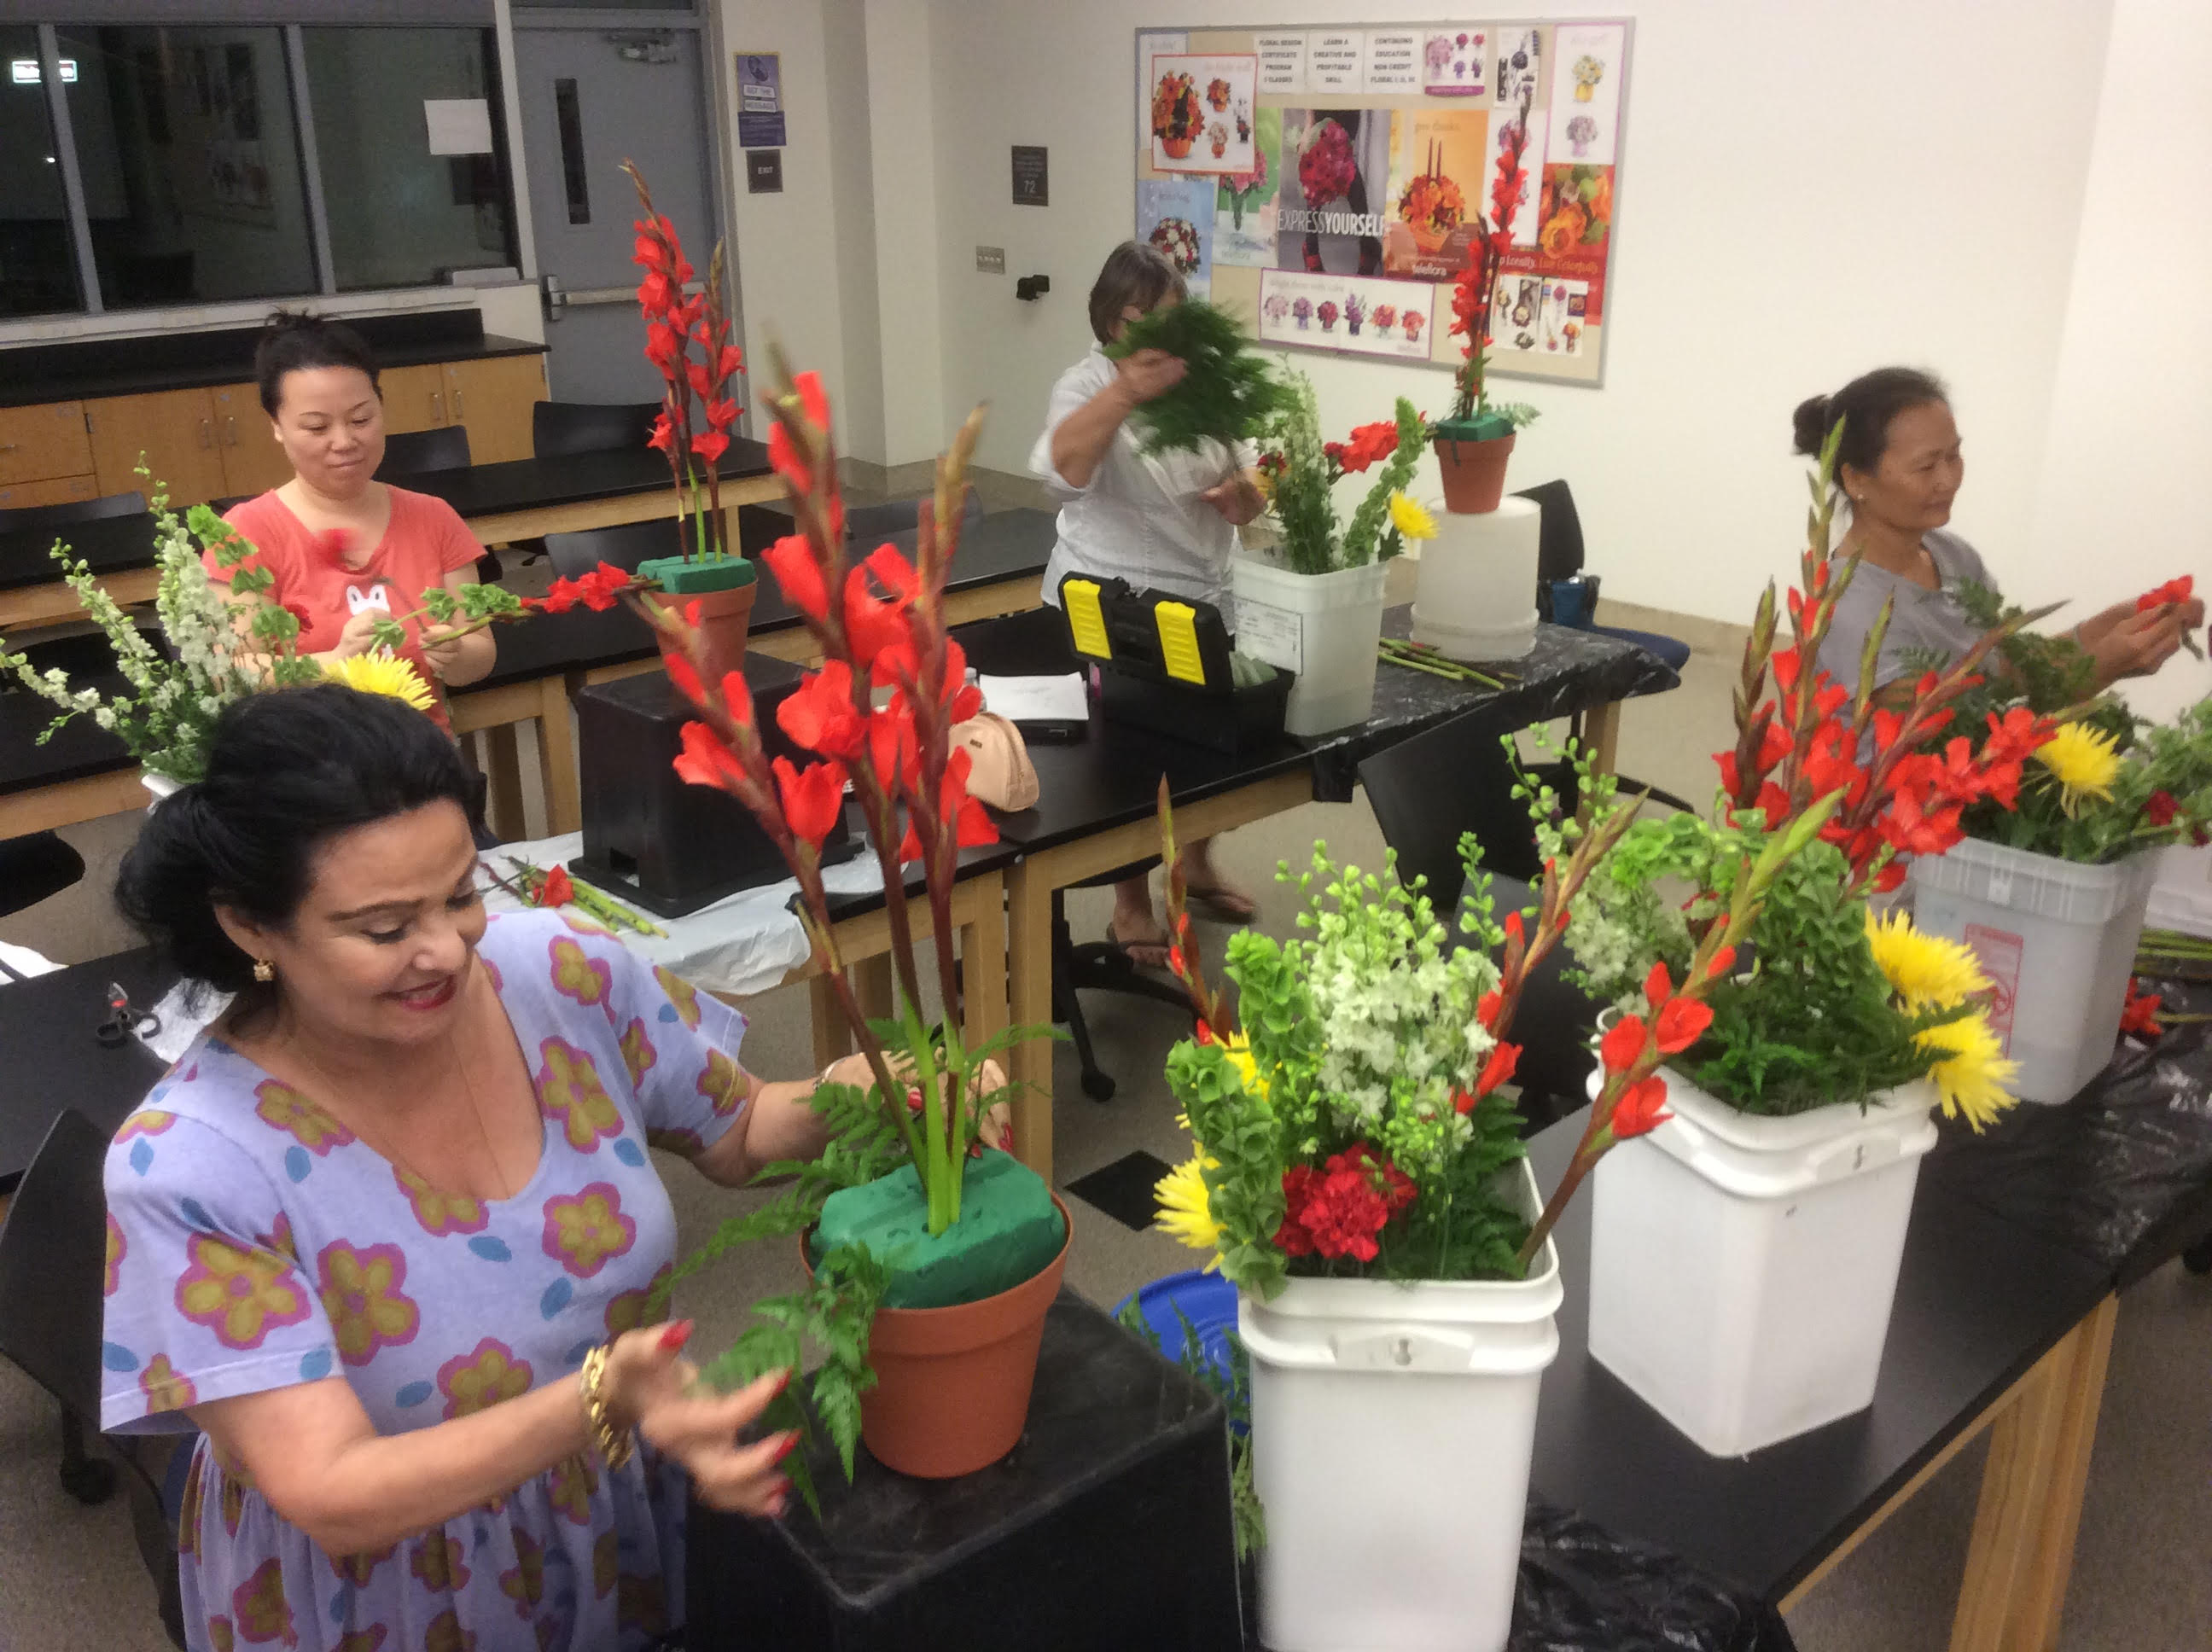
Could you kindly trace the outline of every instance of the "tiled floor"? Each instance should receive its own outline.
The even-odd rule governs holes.
[[[2212,1285],[2174,1266],[2141,1285],[2124,1300],[2063,1645],[2071,1652],[2192,1652],[2212,1641]],[[149,1652],[163,1645],[120,1502],[88,1510],[67,1501],[55,1483],[52,1407],[12,1367],[0,1370],[0,1645],[23,1652],[92,1647]],[[1980,1450],[1967,1452],[1828,1580],[1792,1618],[1803,1652],[1920,1652],[1945,1645],[1978,1481]],[[1059,1054],[1058,1172],[1062,1186],[1139,1151],[1171,1163],[1187,1150],[1161,1075],[1167,1048],[1186,1029],[1174,1011],[1128,998],[1094,994],[1086,1005],[1103,1059],[1121,1083],[1115,1101],[1101,1107],[1080,1098],[1072,1053]],[[1697,800],[1711,793],[1710,754],[1725,744],[1735,659],[1695,655],[1679,691],[1631,703],[1624,718],[1621,766],[1639,778]],[[1260,927],[1286,934],[1294,907],[1270,874],[1280,859],[1303,860],[1315,839],[1327,839],[1338,859],[1379,865],[1381,844],[1365,803],[1310,806],[1224,838],[1224,862],[1260,900]],[[1069,1282],[1102,1304],[1194,1259],[1158,1233],[1132,1230],[1077,1198]],[[702,1322],[697,1345],[711,1351],[733,1335],[750,1297],[798,1281],[795,1249],[771,1244],[732,1258],[683,1293],[680,1307]],[[100,955],[124,939],[104,908],[102,867],[83,889],[0,926],[0,933],[70,959]],[[748,1066],[769,1077],[797,1076],[809,1061],[805,995],[788,988],[756,999],[744,1053]],[[748,1204],[664,1160],[687,1249]],[[124,817],[70,835],[104,863],[128,843],[134,823]],[[1070,896],[1070,915],[1079,937],[1103,931],[1109,896],[1095,890]],[[1224,931],[1207,935],[1216,957]]]

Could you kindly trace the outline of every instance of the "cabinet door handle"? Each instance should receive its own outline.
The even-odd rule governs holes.
[[[452,412],[453,418],[457,421],[463,417],[463,398],[461,388],[456,385],[451,393]]]
[[[442,403],[442,392],[434,392],[431,394],[432,415],[434,420],[441,425],[444,422],[445,417]]]
[[[0,443],[0,452],[10,452],[17,451],[17,444],[10,443]]]
[[[198,445],[202,450],[210,449],[213,446],[212,419],[203,418],[199,422],[200,434]]]
[[[238,444],[235,415],[226,416],[226,432],[225,441],[227,446],[235,447]]]

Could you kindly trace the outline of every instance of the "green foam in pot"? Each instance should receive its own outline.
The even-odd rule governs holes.
[[[1007,1153],[988,1150],[967,1164],[961,1197],[961,1219],[939,1236],[927,1232],[927,1205],[919,1175],[910,1164],[866,1185],[838,1191],[826,1200],[809,1249],[815,1260],[844,1244],[862,1244],[893,1272],[884,1307],[919,1309],[948,1307],[978,1301],[1018,1285],[1042,1271],[1060,1251],[1066,1237],[1063,1221],[1044,1180]]]

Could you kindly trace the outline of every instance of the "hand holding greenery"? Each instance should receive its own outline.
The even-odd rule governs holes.
[[[1160,350],[1185,362],[1188,370],[1176,385],[1139,405],[1131,417],[1143,431],[1142,450],[1147,453],[1176,451],[1198,452],[1209,441],[1233,452],[1239,443],[1258,439],[1285,401],[1285,392],[1267,358],[1252,347],[1242,325],[1228,312],[1198,299],[1160,306],[1127,324],[1119,338],[1104,347],[1104,355],[1116,361],[1146,349]]]

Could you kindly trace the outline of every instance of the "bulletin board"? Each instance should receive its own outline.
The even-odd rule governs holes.
[[[1263,344],[1456,367],[1463,342],[1449,335],[1452,286],[1490,199],[1499,144],[1528,94],[1528,182],[1493,300],[1492,373],[1595,386],[1601,382],[1632,24],[1625,18],[1562,21],[1437,22],[1290,29],[1142,29],[1136,33],[1137,238],[1161,248],[1182,270],[1191,289],[1238,314]]]

